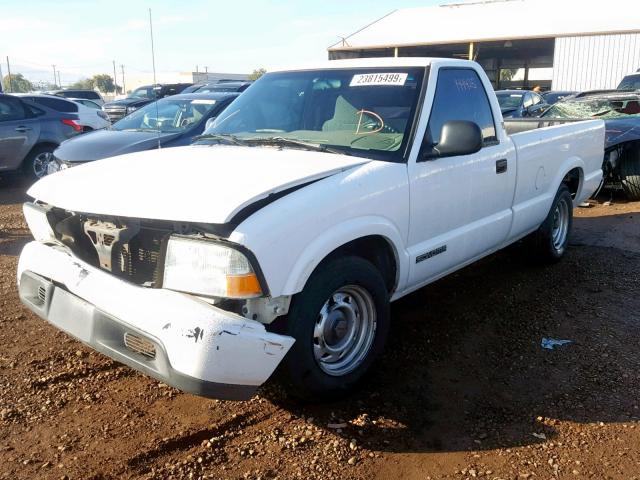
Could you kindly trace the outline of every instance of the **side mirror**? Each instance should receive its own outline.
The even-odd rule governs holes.
[[[207,131],[214,123],[216,119],[216,117],[212,117],[208,119],[207,120],[205,124],[204,131]]]
[[[482,147],[483,141],[481,128],[475,123],[470,121],[456,120],[452,120],[444,123],[441,131],[439,143],[427,148],[423,153],[423,159],[454,156],[467,155],[478,152]]]

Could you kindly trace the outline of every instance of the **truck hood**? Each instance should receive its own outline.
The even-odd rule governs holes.
[[[227,224],[240,210],[269,195],[328,176],[369,161],[365,158],[320,152],[259,146],[253,147],[217,145],[196,145],[169,149],[138,152],[89,163],[47,176],[35,183],[26,193],[35,199],[69,211],[115,216],[212,224]]]
[[[54,155],[65,162],[84,162],[98,160],[108,157],[157,148],[158,142],[162,145],[180,135],[182,133],[160,133],[149,131],[122,131],[106,129],[102,129],[77,136],[64,142],[55,150]]]

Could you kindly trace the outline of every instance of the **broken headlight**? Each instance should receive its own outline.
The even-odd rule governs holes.
[[[166,252],[163,279],[163,288],[180,291],[197,295],[211,297],[240,299],[257,297],[263,294],[259,281],[251,264],[245,255],[237,249],[212,241],[204,239],[176,236],[172,236],[168,242]]]

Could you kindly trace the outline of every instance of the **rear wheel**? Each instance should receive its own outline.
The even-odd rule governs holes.
[[[543,263],[554,263],[560,260],[564,255],[568,245],[569,235],[572,227],[573,213],[573,201],[568,187],[563,183],[557,192],[548,215],[537,231],[530,235],[527,240],[527,247],[531,249],[531,253],[536,261]]]
[[[640,148],[636,148],[627,150],[620,165],[619,174],[623,189],[629,200],[635,201],[640,200]]]
[[[45,145],[41,146],[38,146],[33,149],[25,159],[22,167],[24,175],[30,180],[37,180],[43,177],[47,174],[47,167],[50,160],[52,152],[54,151],[56,147],[52,145]]]
[[[339,398],[349,393],[362,378],[382,351],[389,328],[389,308],[388,293],[382,276],[370,262],[358,257],[342,257],[330,261],[318,269],[309,280],[303,291],[294,297],[286,320],[285,333],[294,337],[296,341],[281,365],[280,372],[284,384],[292,394],[307,400],[327,400]]]

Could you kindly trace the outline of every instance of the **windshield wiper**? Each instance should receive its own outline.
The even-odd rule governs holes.
[[[236,136],[231,134],[204,134],[194,138],[194,141],[207,140],[214,140],[219,142],[217,143],[227,143],[235,145],[246,145],[245,141],[240,139]]]
[[[249,145],[261,145],[286,146],[298,147],[313,151],[347,155],[351,155],[352,154],[341,149],[334,148],[321,144],[314,143],[301,140],[292,139],[284,137],[265,137],[263,138],[259,137],[257,138],[250,138],[242,139],[242,141]]]

